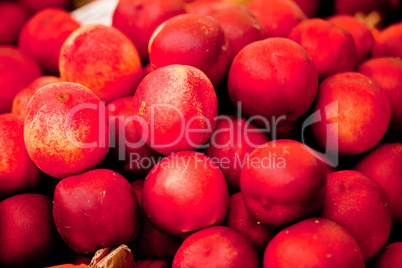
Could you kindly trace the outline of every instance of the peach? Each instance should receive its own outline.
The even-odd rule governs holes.
[[[375,41],[374,45],[372,49],[372,57],[381,57],[385,56],[396,57],[402,58],[402,50],[400,45],[402,41],[402,22],[398,22],[388,26],[381,31]]]
[[[28,105],[29,102],[32,96],[42,87],[49,84],[54,83],[61,82],[60,78],[53,76],[41,76],[37,78],[27,87],[18,92],[16,96],[15,96],[12,104],[12,108],[11,112],[22,116],[25,118],[26,112]]]
[[[399,164],[402,163],[402,143],[380,143],[377,147],[360,158],[355,167],[356,170],[373,179],[383,187],[389,197],[391,206],[393,208],[394,216],[393,221],[397,224],[402,225],[402,166]]]
[[[51,176],[61,179],[71,175],[84,172],[98,165],[103,159],[108,152],[109,140],[109,133],[105,106],[95,94],[87,88],[79,84],[64,82],[58,82],[43,87],[32,96],[27,109],[24,128],[24,138],[26,148],[30,157],[37,166],[43,171]]]
[[[292,29],[296,25],[307,18],[305,14],[295,2],[291,0],[253,0],[246,5],[250,12],[256,16],[258,20],[260,20],[267,30],[269,37],[286,37]]]
[[[107,169],[96,169],[81,174],[68,177],[59,182],[55,190],[54,199],[53,215],[57,229],[63,239],[71,249],[80,254],[92,253],[99,249],[111,246],[115,246],[132,241],[137,235],[140,225],[140,211],[134,191],[128,181],[119,174]]]
[[[33,13],[35,13],[46,8],[53,7],[66,9],[69,5],[70,0],[17,0]]]
[[[196,14],[212,16],[215,13],[223,9],[239,6],[227,0],[197,0],[192,3],[187,5],[186,8],[186,12],[189,14]]]
[[[15,2],[6,2],[2,1],[0,4],[0,44],[15,44],[17,40],[20,31],[25,22],[29,16],[28,11],[24,7],[24,6],[19,3]]]
[[[134,124],[142,139],[152,148],[162,154],[166,155],[173,152],[185,150],[194,149],[205,143],[210,137],[215,127],[216,121],[214,120],[218,112],[218,104],[216,94],[210,81],[203,72],[191,66],[177,65],[170,65],[153,71],[141,81],[134,96],[133,102]]]
[[[389,132],[393,134],[400,135],[402,134],[402,108],[400,104],[402,103],[402,80],[398,78],[402,77],[402,60],[399,58],[381,57],[377,58],[370,59],[366,61],[359,65],[358,70],[361,73],[371,78],[378,83],[381,87],[382,91],[386,92],[389,97],[391,105],[391,119],[389,128]]]
[[[59,70],[58,71],[59,56],[62,45],[69,35],[81,25],[71,17],[70,13],[62,9],[56,8],[46,8],[33,15],[24,25],[20,33],[18,43],[19,48],[33,57],[41,67],[44,73],[49,74],[58,74]]]
[[[317,143],[328,151],[342,155],[353,155],[365,152],[377,145],[385,133],[389,125],[391,113],[391,108],[389,99],[386,93],[382,91],[378,84],[368,77],[359,73],[351,72],[337,74],[329,77],[322,82],[320,86],[313,110],[317,112],[313,116],[313,121],[312,130]]]
[[[358,62],[361,62],[369,57],[372,48],[374,43],[374,38],[372,34],[370,29],[362,22],[356,18],[350,15],[337,14],[328,18],[328,22],[329,21],[335,24],[339,27],[349,32],[352,36],[355,42],[357,53]]]
[[[248,211],[258,222],[274,227],[281,227],[306,218],[315,214],[320,211],[324,203],[326,184],[326,176],[328,172],[327,166],[317,154],[307,146],[299,142],[291,140],[275,140],[267,143],[254,150],[248,157],[242,170],[240,182],[245,206]]]
[[[159,160],[159,154],[148,146],[141,138],[134,125],[133,121],[134,119],[132,115],[133,111],[133,97],[123,97],[110,102],[106,107],[109,113],[109,122],[111,141],[113,141],[109,154],[106,159],[113,168],[126,172],[141,175],[146,175],[149,171]]]
[[[11,112],[12,102],[15,95],[22,89],[27,86],[36,78],[42,74],[40,68],[37,64],[29,55],[13,46],[1,45],[0,48],[0,100],[1,98],[0,107],[0,114]]]
[[[219,226],[215,226],[204,229],[193,234],[185,240],[177,252],[173,260],[172,268],[185,267],[192,267],[196,268],[207,267],[232,267],[255,268],[259,267],[260,263],[258,255],[253,246],[247,239],[235,231],[227,227]]]
[[[121,31],[129,37],[136,47],[143,63],[147,63],[149,59],[148,48],[148,44],[154,30],[163,22],[168,19],[177,15],[185,13],[184,1],[180,0],[121,0],[118,4],[114,12],[112,25]]]
[[[154,69],[173,64],[180,64],[192,66],[197,68],[204,72],[215,86],[222,84],[226,76],[232,57],[232,53],[228,41],[220,24],[213,18],[209,16],[194,14],[186,14],[184,15],[179,15],[168,20],[163,23],[156,29],[151,38],[149,44],[149,51],[150,61]]]
[[[184,151],[172,154],[160,161],[150,172],[145,180],[142,193],[142,205],[144,211],[152,225],[163,233],[185,237],[190,233],[209,226],[222,224],[227,212],[229,200],[228,190],[224,176],[216,164],[203,154],[191,151]]]
[[[333,23],[319,18],[315,18],[306,20],[295,26],[287,37],[300,44],[310,55],[316,67],[320,80],[332,74],[348,71],[353,71],[356,67],[358,62],[356,45],[352,35],[347,31],[337,26]]]
[[[278,121],[281,126],[294,121],[307,111],[312,103],[316,95],[318,87],[318,80],[317,71],[311,58],[305,50],[295,42],[284,38],[269,38],[264,40],[255,42],[243,48],[236,56],[230,68],[228,80],[228,87],[231,100],[235,104],[241,102],[242,112],[248,116],[258,119],[256,122],[261,124],[273,121]]]
[[[142,78],[142,68],[140,58],[136,49],[132,42],[125,35],[115,28],[102,25],[89,25],[83,26],[74,31],[67,39],[61,48],[59,64],[59,69],[62,81],[73,82],[79,83],[91,89],[102,101],[109,102],[121,97],[132,95],[135,91],[137,86]]]
[[[264,256],[263,263],[263,268],[296,267],[319,267],[336,268],[340,267],[347,268],[361,268],[365,267],[361,251],[358,245],[352,235],[339,225],[331,221],[320,218],[311,218],[295,224],[283,230],[273,238],[266,249]]]
[[[361,173],[356,171],[345,170],[331,173],[327,177],[327,191],[325,197],[325,203],[321,213],[322,217],[326,218],[339,224],[351,233],[358,243],[363,255],[364,259],[368,260],[377,254],[385,244],[389,235],[392,222],[392,211],[390,205],[390,201],[385,191],[377,182]]]
[[[274,236],[276,231],[268,226],[260,224],[251,216],[245,207],[243,200],[243,196],[241,192],[231,195],[230,197],[229,206],[224,225],[236,231],[245,237],[252,242],[258,253],[263,253],[268,243]]]
[[[42,267],[48,263],[54,251],[54,248],[57,243],[58,235],[52,217],[52,201],[49,197],[37,194],[22,194],[11,197],[0,202],[0,262],[0,267]]]
[[[1,161],[0,168],[0,197],[8,196],[23,192],[34,188],[40,184],[43,178],[42,174],[29,157],[24,145],[24,118],[18,115],[10,114],[0,114],[0,157]]]
[[[217,163],[225,177],[229,188],[231,191],[236,192],[240,191],[240,172],[247,156],[255,149],[268,141],[266,134],[261,130],[243,118],[238,119],[233,116],[220,116],[217,121],[214,133],[213,133],[209,142],[209,146],[205,149],[205,154]]]
[[[213,16],[222,26],[226,36],[232,49],[232,53],[235,55],[244,47],[249,44],[253,42],[268,38],[268,33],[264,25],[253,15],[246,8],[242,6],[233,6],[235,7],[226,8],[222,9],[214,14]]]
[[[377,256],[373,266],[371,267],[376,268],[381,268],[398,267],[402,267],[402,242],[395,242],[397,243],[392,243],[385,246],[378,256]]]
[[[372,11],[379,11],[384,14],[395,13],[400,7],[400,2],[397,0],[335,0],[334,5],[336,13],[344,13],[352,15],[359,11],[369,13]]]
[[[298,4],[298,5],[308,17],[311,17],[316,16],[319,10],[321,2],[320,0],[293,0],[294,2]]]

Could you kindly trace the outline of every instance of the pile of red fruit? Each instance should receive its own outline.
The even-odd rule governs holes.
[[[16,0],[0,2],[0,267],[127,267],[257,267],[276,268],[321,267],[325,268],[402,267],[402,2],[397,0],[128,0],[119,0],[113,14],[112,25],[95,24],[81,25],[70,12],[74,3],[67,0]]]

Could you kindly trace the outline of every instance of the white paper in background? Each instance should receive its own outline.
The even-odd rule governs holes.
[[[71,13],[73,17],[83,25],[92,24],[102,24],[108,26],[112,26],[112,20],[113,14],[118,3],[118,0],[97,0],[81,7],[75,10]]]

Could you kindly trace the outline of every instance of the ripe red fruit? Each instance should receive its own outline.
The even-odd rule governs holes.
[[[63,239],[71,249],[80,254],[92,253],[101,248],[118,245],[132,241],[137,235],[140,225],[140,211],[134,191],[128,181],[119,174],[107,169],[96,169],[84,173],[66,178],[59,182],[55,190],[54,199],[53,215],[57,229]]]
[[[180,0],[123,0],[118,3],[113,15],[113,26],[120,30],[129,37],[136,47],[141,57],[143,63],[145,63],[149,60],[148,49],[148,44],[154,30],[163,22],[168,19],[177,15],[185,13],[184,2]]]
[[[207,267],[234,267],[255,268],[259,267],[260,263],[258,255],[253,246],[247,239],[235,231],[229,228],[221,226],[215,226],[204,229],[193,234],[185,240],[177,252],[174,258],[172,268],[185,267],[192,267],[196,268]]]
[[[15,44],[17,40],[20,31],[25,22],[29,16],[27,11],[24,6],[19,3],[13,2],[6,2],[2,1],[0,4],[0,44]]]
[[[191,3],[186,6],[186,12],[189,14],[197,14],[211,16],[215,13],[219,11],[224,9],[239,6],[227,0],[198,0]]]
[[[228,41],[220,24],[213,18],[209,16],[194,14],[186,14],[177,16],[166,21],[159,26],[153,34],[149,43],[149,51],[150,61],[153,67],[158,68],[173,64],[182,64],[192,66],[197,68],[204,72],[215,86],[221,85],[227,73],[230,62],[233,58],[230,49]]]
[[[269,38],[264,40],[255,42],[247,46],[240,51],[234,59],[229,72],[228,82],[228,86],[230,97],[233,103],[241,102],[242,111],[249,116],[256,116],[257,122],[261,124],[275,120],[272,124],[278,122],[283,125],[294,121],[307,111],[312,103],[317,92],[318,84],[317,72],[312,60],[306,51],[298,44],[288,39],[282,38]]]
[[[318,71],[318,76],[322,79],[332,74],[348,71],[352,71],[355,69],[358,62],[356,46],[352,35],[345,30],[328,21],[321,19],[315,18],[306,20],[295,26],[288,36],[290,39],[300,44],[310,55]]]
[[[332,173],[327,176],[327,190],[325,198],[325,203],[321,213],[322,217],[326,218],[339,224],[351,233],[358,243],[363,255],[364,259],[368,260],[377,254],[385,244],[389,235],[392,222],[392,213],[390,201],[384,189],[372,179],[356,171],[340,171]]]
[[[205,143],[210,137],[215,127],[216,121],[214,120],[218,112],[218,104],[216,95],[213,86],[205,74],[199,70],[193,67],[181,65],[171,65],[155,70],[142,80],[135,93],[133,103],[134,123],[137,130],[143,140],[152,148],[162,154],[166,155],[173,152],[184,150],[194,149]]]
[[[400,45],[402,41],[402,21],[394,24],[390,25],[382,30],[376,38],[372,51],[372,56],[375,57],[389,56],[402,58],[402,49]]]
[[[330,76],[321,83],[313,110],[318,112],[314,113],[312,121],[315,122],[312,126],[313,135],[320,146],[328,151],[345,155],[354,155],[367,151],[377,145],[385,133],[389,125],[391,113],[390,103],[387,94],[383,92],[377,83],[368,77],[359,73],[351,72],[347,72]]]
[[[318,11],[320,7],[321,1],[319,0],[292,0],[298,4],[298,5],[308,17],[312,17],[316,16]]]
[[[51,257],[57,240],[57,233],[52,216],[52,201],[49,197],[37,194],[22,194],[11,197],[0,202],[0,262],[0,267],[42,267],[47,264]]]
[[[381,268],[398,267],[402,267],[402,242],[395,242],[397,243],[392,243],[385,246],[378,256],[377,256],[373,266],[371,267],[376,268]]]
[[[103,101],[109,102],[115,99],[133,94],[138,84],[142,78],[142,65],[137,50],[131,41],[125,35],[115,28],[98,24],[96,25],[87,25],[79,28],[72,33],[67,39],[61,48],[59,64],[61,79],[65,81],[79,83],[89,88]]]
[[[312,218],[295,224],[283,230],[273,238],[266,249],[264,256],[263,263],[263,268],[296,267],[322,267],[335,268],[339,267],[348,268],[361,268],[365,267],[363,257],[359,247],[354,238],[341,226],[331,221],[320,218]]]
[[[246,163],[241,172],[241,190],[246,208],[257,221],[275,227],[281,227],[308,217],[320,211],[323,205],[326,186],[326,176],[328,171],[328,167],[314,151],[305,145],[299,142],[291,140],[275,140],[267,143],[254,150],[248,157]]]
[[[223,175],[215,163],[201,153],[189,151],[184,151],[172,154],[160,161],[150,172],[145,180],[142,195],[142,201],[143,209],[152,224],[159,230],[164,233],[184,237],[190,233],[209,226],[221,224],[223,221],[227,212],[229,200],[227,185]]]
[[[67,8],[69,4],[69,0],[19,0],[20,4],[21,3],[28,9],[33,13],[35,13],[43,9],[51,7],[61,8],[65,9]]]
[[[79,84],[73,83],[61,82],[51,84],[43,87],[33,95],[29,103],[25,119],[24,134],[25,143],[29,156],[33,161],[41,170],[50,175],[57,178],[64,178],[68,176],[86,171],[94,167],[100,163],[108,152],[109,140],[109,133],[105,106],[95,94],[87,88]]]

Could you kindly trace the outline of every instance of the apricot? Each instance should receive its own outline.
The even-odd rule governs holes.
[[[177,16],[167,20],[158,27],[154,32],[150,40],[148,49],[151,63],[154,69],[173,64],[179,64],[192,66],[197,68],[204,72],[215,86],[220,85],[225,78],[231,61],[233,59],[229,44],[222,27],[215,19],[209,16],[194,14],[186,14]]]
[[[313,215],[320,211],[324,203],[326,184],[326,176],[328,172],[328,168],[321,158],[311,149],[308,146],[296,141],[290,140],[275,140],[267,143],[257,148],[249,155],[241,172],[240,184],[245,206],[248,211],[258,222],[274,227],[280,227],[285,226]]]
[[[69,5],[70,0],[17,0],[33,13],[35,13],[46,8],[53,7],[66,9]]]
[[[132,241],[137,235],[140,225],[140,211],[134,191],[128,181],[123,177],[117,173],[106,169],[96,169],[81,174],[68,177],[59,182],[55,189],[54,200],[53,215],[57,229],[63,239],[71,249],[80,254],[92,253],[101,248],[112,246],[116,246]]]
[[[215,226],[204,229],[193,234],[186,239],[180,247],[173,260],[172,268],[185,267],[192,267],[196,268],[201,267],[251,267],[255,268],[259,267],[260,263],[258,255],[250,241],[235,231],[227,227],[219,226]]]
[[[239,6],[227,0],[198,0],[191,3],[186,6],[186,12],[189,14],[197,14],[211,16],[215,13],[223,9]]]
[[[0,114],[11,112],[11,109],[14,96],[22,89],[30,84],[33,80],[41,75],[40,67],[37,64],[29,55],[13,46],[4,45],[0,45],[0,100],[1,98],[0,107]]]
[[[213,86],[207,76],[201,71],[191,66],[179,65],[169,65],[155,70],[143,79],[138,87],[134,96],[133,102],[134,124],[142,139],[153,149],[162,154],[166,155],[173,152],[184,150],[194,149],[205,143],[210,137],[215,127],[216,121],[214,120],[218,112],[218,104],[216,95]]]
[[[295,2],[291,0],[254,0],[249,2],[246,6],[250,11],[250,12],[256,16],[259,21],[266,27],[269,37],[287,37],[291,30],[299,23],[307,18],[305,14]]]
[[[114,12],[112,25],[127,35],[137,48],[142,61],[144,63],[148,62],[149,58],[148,49],[148,44],[154,30],[163,22],[168,19],[177,15],[185,13],[184,1],[180,0],[121,0],[118,4]]]
[[[319,18],[315,18],[306,20],[295,26],[287,37],[300,44],[310,55],[317,69],[318,75],[321,80],[330,75],[341,72],[352,71],[356,68],[358,62],[356,46],[352,35],[347,31],[337,26],[333,23]]]
[[[60,82],[47,85],[43,87],[32,96],[27,109],[24,128],[24,139],[26,148],[30,157],[37,166],[43,171],[51,176],[61,179],[74,174],[81,173],[97,166],[103,159],[107,153],[109,148],[109,130],[107,124],[107,119],[105,106],[95,94],[87,88],[79,84],[64,82]]]
[[[373,268],[383,268],[394,267],[398,267],[402,266],[402,242],[395,242],[397,243],[392,243],[385,246],[377,257],[374,263]]]
[[[321,213],[322,217],[326,218],[339,224],[351,233],[358,243],[365,260],[368,260],[377,254],[385,244],[389,235],[392,222],[392,213],[390,201],[385,191],[377,182],[361,173],[356,171],[345,170],[331,173],[327,177],[327,189],[325,197],[325,203]]]
[[[231,99],[234,104],[241,102],[242,112],[246,115],[256,119],[258,124],[274,124],[277,120],[281,126],[294,121],[307,111],[314,100],[318,87],[318,80],[317,71],[311,58],[305,50],[295,42],[284,38],[269,38],[264,40],[255,42],[243,48],[234,59],[229,71],[228,84],[229,94]]]
[[[159,162],[150,172],[145,180],[142,193],[142,203],[143,209],[152,225],[160,231],[166,234],[174,235],[185,237],[190,233],[209,226],[222,224],[227,212],[229,200],[228,190],[224,176],[216,164],[203,154],[191,151],[182,151],[168,156]]]
[[[45,74],[58,74],[58,67],[60,50],[64,42],[73,31],[80,27],[80,24],[71,17],[70,13],[65,10],[57,8],[46,8],[33,15],[24,25],[19,36],[18,45],[21,50],[25,51],[35,59],[42,69]]]
[[[365,267],[363,257],[359,247],[352,235],[339,225],[329,220],[321,218],[311,218],[295,224],[279,232],[270,242],[267,247],[264,255],[263,264],[263,268],[296,267],[322,267],[335,268],[339,267],[350,268],[361,268]]]
[[[313,121],[312,130],[317,143],[328,151],[342,155],[355,155],[367,151],[376,146],[384,135],[389,125],[391,114],[391,108],[389,99],[386,93],[382,91],[378,84],[368,77],[359,73],[351,72],[337,74],[329,77],[321,83],[315,103],[312,111],[317,111],[313,116]]]
[[[2,1],[0,4],[0,44],[9,44],[11,45],[16,43],[19,33],[22,27],[29,16],[28,11],[24,7],[24,6],[19,3],[15,2],[6,2]]]
[[[402,58],[402,50],[400,45],[402,41],[402,22],[398,22],[388,26],[381,31],[375,41],[374,45],[372,49],[372,57],[381,57],[385,56],[396,57]]]
[[[54,251],[58,236],[52,217],[52,201],[49,197],[38,194],[19,194],[4,200],[0,204],[0,264],[1,267],[42,267],[48,263]]]
[[[125,35],[115,28],[102,25],[89,25],[83,26],[74,31],[67,39],[61,48],[59,64],[59,69],[62,80],[69,82],[74,82],[82,84],[92,90],[102,101],[109,102],[121,97],[132,95],[135,91],[137,86],[142,78],[142,68],[140,58],[136,49],[132,42]]]

